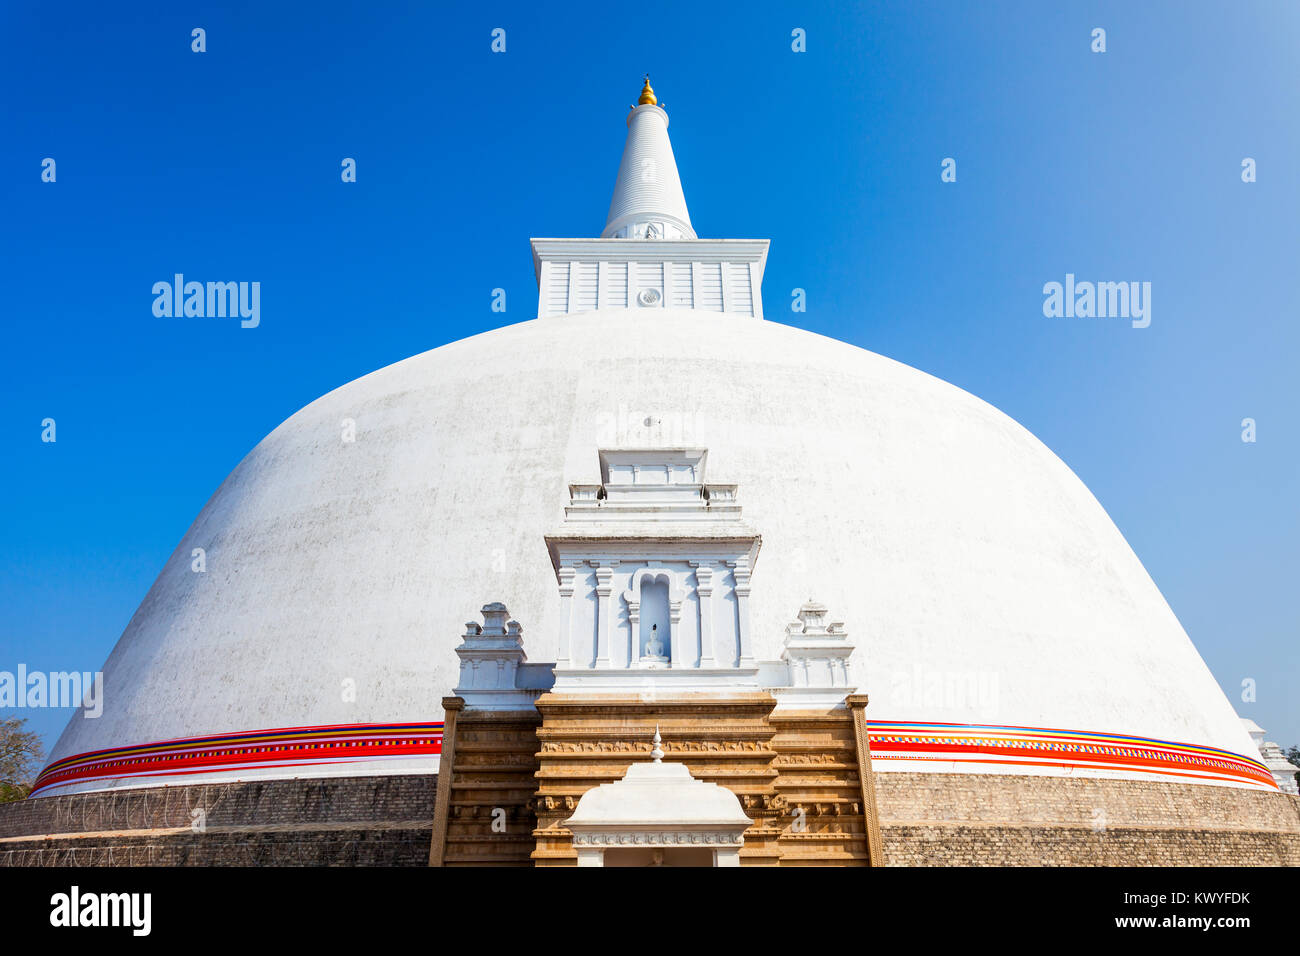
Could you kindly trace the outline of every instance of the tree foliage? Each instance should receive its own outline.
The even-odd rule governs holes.
[[[43,762],[43,748],[38,734],[25,730],[26,718],[11,717],[0,719],[0,803],[24,799],[28,795]]]

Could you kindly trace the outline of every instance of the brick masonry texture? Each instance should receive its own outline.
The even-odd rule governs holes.
[[[875,775],[886,865],[1088,865],[1300,865],[1300,800],[1277,793],[1192,784],[1078,778],[888,772]]]
[[[875,775],[887,865],[1300,865],[1300,801],[1290,796],[1213,786],[1075,778],[889,772]],[[155,788],[43,798],[0,806],[0,865],[173,865],[178,866],[259,865],[424,866],[428,859],[436,780],[435,775],[286,780]],[[193,832],[191,810],[205,809],[207,832]]]
[[[427,864],[437,775],[394,776],[284,780],[111,791],[42,798],[0,806],[0,865],[345,865],[421,866]],[[194,832],[192,810],[205,811],[205,832]]]

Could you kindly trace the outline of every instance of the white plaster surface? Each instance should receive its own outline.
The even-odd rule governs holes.
[[[98,720],[74,715],[51,757],[176,737],[305,725],[441,719],[440,699],[458,682],[457,644],[483,603],[502,600],[522,626],[529,661],[555,661],[560,597],[543,535],[561,525],[570,482],[599,483],[597,448],[665,446],[707,448],[710,480],[739,483],[746,521],[762,535],[751,600],[754,652],[761,661],[780,657],[787,623],[811,595],[828,605],[854,636],[849,683],[870,694],[869,719],[998,723],[1131,734],[1216,746],[1256,758],[1250,738],[1152,581],[1101,507],[1076,476],[1028,431],[989,405],[949,384],[888,359],[812,333],[753,318],[665,309],[649,320],[624,310],[524,322],[426,352],[347,384],[303,408],[259,443],[216,491],[169,559],[105,665],[105,710]],[[926,699],[923,683],[982,675],[994,694]],[[198,546],[207,551],[207,573],[192,573],[189,554]],[[339,441],[343,418],[356,420],[356,443]],[[356,681],[355,703],[340,693],[346,678]]]

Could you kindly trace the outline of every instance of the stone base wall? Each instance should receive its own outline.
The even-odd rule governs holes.
[[[454,746],[449,751],[446,733],[440,771],[446,783],[447,808],[441,866],[529,866],[535,843],[533,834],[538,821],[532,805],[537,788],[538,748],[537,727],[541,719],[535,712],[473,713],[459,713],[454,724]],[[432,861],[426,846],[426,863]]]
[[[868,833],[869,829],[852,715],[845,711],[828,714],[775,713],[768,719],[776,732],[771,745],[777,756],[772,765],[779,775],[772,783],[783,812],[779,837],[780,866],[863,866],[871,864]]]
[[[536,848],[531,857],[536,866],[577,866],[577,856],[570,831],[563,825],[588,789],[620,780],[633,762],[649,760],[655,728],[659,727],[666,761],[684,763],[695,778],[732,789],[754,823],[746,832],[740,858],[742,865],[776,865],[780,858],[779,840],[785,810],[773,785],[779,772],[771,766],[777,754],[771,745],[775,732],[768,719],[776,701],[769,695],[756,693],[723,700],[691,698],[656,698],[651,701],[628,697],[565,696],[554,692],[543,695],[536,704],[544,720],[537,732],[541,747],[538,773]]]
[[[0,806],[0,866],[49,865],[142,865],[209,866],[232,865],[427,865],[437,775],[404,775],[342,778],[280,780],[119,790],[38,798]]]
[[[573,866],[578,863],[570,831],[563,825],[588,789],[620,780],[634,762],[649,760],[653,736],[658,728],[665,761],[683,763],[695,779],[732,789],[753,823],[745,833],[739,861],[744,866],[868,865],[867,826],[853,718],[847,709],[829,713],[774,713],[775,698],[764,692],[719,699],[658,696],[652,699],[550,693],[543,695],[536,704],[544,720],[535,733],[540,744],[540,764],[537,774],[535,850],[531,857],[536,866]]]
[[[1300,866],[1300,800],[1289,795],[1208,785],[1078,778],[888,772],[874,774],[886,865],[1168,866],[1213,865],[1235,866],[1278,865]]]
[[[1288,795],[1204,785],[1076,778],[891,772],[874,774],[886,864],[923,866],[998,865],[1300,865],[1300,800]],[[263,865],[424,866],[429,858],[436,775],[287,780],[155,788],[50,797],[0,805],[0,866],[45,865]],[[851,794],[828,779],[825,794],[803,793],[816,778],[794,776],[787,800],[832,808],[826,815],[809,814],[815,835],[823,822],[856,831],[854,816],[834,813],[833,804]],[[501,840],[468,808],[482,802],[469,787],[460,801],[467,818],[451,833],[468,838],[480,826],[484,842]],[[789,761],[800,774],[827,772],[848,761]],[[780,763],[788,759],[783,727],[770,749]],[[845,748],[837,732],[825,740],[827,752],[837,754]],[[205,831],[195,829],[195,809],[205,811]],[[778,845],[788,851],[804,843],[784,836]],[[521,845],[518,865],[529,865]],[[533,822],[522,815],[510,827]]]

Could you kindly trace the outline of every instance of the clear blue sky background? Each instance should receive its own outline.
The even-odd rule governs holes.
[[[4,315],[0,370],[0,669],[98,669],[180,537],[220,482],[258,440],[296,410],[337,385],[429,348],[534,314],[529,236],[596,236],[602,228],[625,134],[624,119],[647,69],[666,107],[693,221],[702,236],[771,238],[765,295],[769,316],[878,351],[966,388],[1023,422],[1082,477],[1141,558],[1231,699],[1285,745],[1300,742],[1297,476],[1300,459],[1297,305],[1300,4],[1288,0],[1236,3],[872,3],[845,10],[761,4],[474,4],[63,3],[8,2],[0,10],[0,249]],[[262,282],[262,326],[246,331],[230,320],[155,319],[150,287],[173,275]],[[1122,320],[1044,319],[1042,285],[1065,276],[1152,282],[1152,326],[1138,331]],[[23,712],[52,744],[67,712]],[[940,183],[940,160],[958,159],[958,183]],[[356,157],[359,182],[340,183],[342,157]],[[808,312],[790,314],[791,288],[807,289]],[[490,312],[492,288],[508,290],[508,314]],[[492,28],[507,29],[507,53],[489,52]],[[42,445],[40,421],[56,418],[58,443]],[[1258,443],[1240,441],[1242,418],[1258,420]],[[1106,28],[1108,52],[1090,52],[1090,30]],[[1241,183],[1240,161],[1257,159],[1258,183]],[[191,53],[190,30],[206,28],[208,52]],[[1239,703],[1242,679],[1257,680],[1257,703]],[[40,182],[42,158],[57,159],[57,183]],[[792,28],[807,30],[807,53],[790,51]]]

